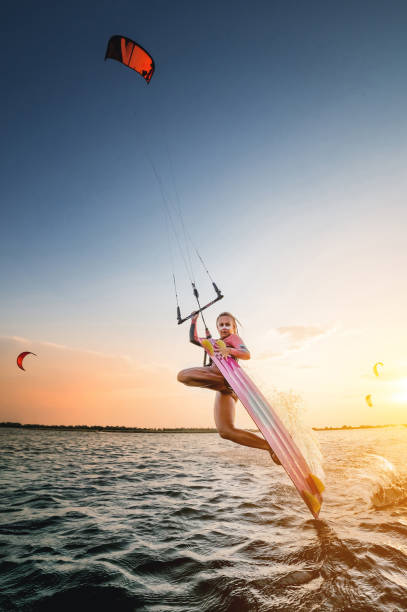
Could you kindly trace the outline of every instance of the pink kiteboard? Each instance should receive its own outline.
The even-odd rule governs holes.
[[[277,457],[313,516],[318,518],[322,503],[322,494],[324,486],[320,479],[312,473],[302,454],[275,411],[236,360],[231,357],[223,358],[217,350],[218,347],[226,346],[222,340],[204,339],[200,341],[204,348],[234,391]]]

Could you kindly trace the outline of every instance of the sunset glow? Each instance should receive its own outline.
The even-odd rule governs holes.
[[[184,316],[196,308],[187,265],[179,253],[179,243],[191,237],[225,298],[205,312],[213,335],[218,311],[231,310],[243,324],[239,331],[253,356],[244,366],[266,393],[293,392],[302,398],[304,412],[312,426],[407,423],[406,228],[407,149],[405,54],[405,29],[394,21],[398,34],[388,38],[385,54],[377,40],[383,33],[382,22],[369,12],[370,33],[364,44],[352,20],[336,21],[328,11],[319,22],[305,4],[296,16],[285,10],[281,29],[272,4],[264,3],[265,19],[250,13],[256,24],[249,37],[238,11],[221,10],[223,18],[236,24],[230,32],[201,7],[193,37],[183,29],[177,42],[165,26],[166,19],[135,19],[129,4],[124,31],[152,54],[156,69],[150,83],[117,61],[103,61],[113,16],[108,18],[93,41],[74,28],[68,51],[60,54],[57,71],[41,40],[46,39],[49,50],[58,48],[60,30],[35,19],[35,31],[29,19],[20,34],[36,61],[36,72],[22,54],[3,59],[8,71],[2,84],[7,92],[6,129],[1,145],[3,174],[2,297],[0,308],[0,420],[51,423],[117,424],[147,426],[213,426],[213,393],[181,386],[176,379],[178,370],[203,363],[203,352],[188,342],[188,322],[178,326],[172,272],[176,277],[179,302]],[[203,305],[215,297],[213,287],[190,244],[193,272]],[[25,373],[16,367],[16,356],[24,350],[36,353],[25,360]],[[182,9],[175,2],[167,17],[180,25]],[[247,426],[251,421],[240,406],[239,420]],[[182,227],[176,240],[171,232],[174,221]],[[16,41],[14,36],[4,46],[10,54]],[[373,365],[382,362],[376,377]],[[372,407],[364,401],[371,394]]]

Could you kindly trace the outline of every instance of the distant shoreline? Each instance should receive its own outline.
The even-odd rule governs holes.
[[[23,424],[15,422],[0,422],[0,428],[14,428],[19,429],[42,430],[73,431],[134,433],[217,433],[216,428],[146,428],[118,426],[102,426],[94,425],[90,426],[84,425],[52,425],[30,424]],[[352,426],[344,425],[340,427],[313,427],[313,431],[340,431],[349,430],[370,429],[385,428],[399,426],[407,427],[407,424],[387,424],[383,425],[368,425]],[[256,428],[250,431],[258,431]]]
[[[9,422],[0,422],[0,428],[12,428],[38,430],[78,431],[97,432],[142,433],[215,433],[218,431],[214,428],[146,428],[136,427],[114,426],[102,426],[94,425],[90,426],[84,425],[52,425],[30,424],[25,424]]]
[[[380,428],[397,427],[407,427],[407,424],[385,424],[383,425],[368,425],[352,426],[344,425],[340,427],[313,427],[312,429],[315,431],[341,431],[345,430],[374,429]]]

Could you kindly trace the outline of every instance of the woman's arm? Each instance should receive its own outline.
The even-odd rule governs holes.
[[[239,359],[249,360],[251,357],[249,350],[243,345],[242,345],[238,348],[230,348],[229,351],[229,355]]]
[[[226,339],[227,344],[231,345],[224,348],[219,348],[219,352],[225,357],[231,356],[237,359],[241,359],[246,360],[250,359],[250,353],[243,341],[238,335],[234,335]]]
[[[191,324],[190,328],[189,335],[190,342],[198,346],[201,346],[198,335],[197,334],[197,321],[199,314],[199,313],[195,315],[194,315],[191,320]]]

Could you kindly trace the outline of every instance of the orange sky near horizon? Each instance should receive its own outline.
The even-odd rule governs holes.
[[[0,421],[63,425],[116,425],[144,427],[214,427],[212,414],[213,392],[194,388],[186,388],[175,380],[178,369],[200,364],[201,352],[191,345],[183,346],[185,350],[175,356],[172,364],[155,363],[151,361],[145,364],[130,356],[98,353],[45,342],[30,342],[26,339],[2,337],[0,341],[1,376],[0,381]],[[291,402],[293,393],[302,399],[296,408],[311,426],[335,426],[368,424],[407,423],[407,363],[392,369],[387,363],[378,379],[373,375],[372,364],[366,362],[359,372],[352,371],[355,367],[352,359],[337,360],[329,367],[323,366],[329,352],[339,353],[341,343],[349,348],[350,337],[337,331],[297,327],[280,334],[281,355],[270,357],[261,353],[260,344],[255,347],[260,358],[241,363],[276,408],[284,411],[286,401]],[[25,362],[26,372],[17,369],[16,355],[23,350],[33,350],[39,357],[28,356]],[[239,403],[237,423],[243,427],[251,427],[253,422]],[[374,407],[368,407],[363,398],[369,391],[372,395]],[[270,334],[276,347],[279,333],[275,330]],[[186,339],[178,337],[180,345]]]

